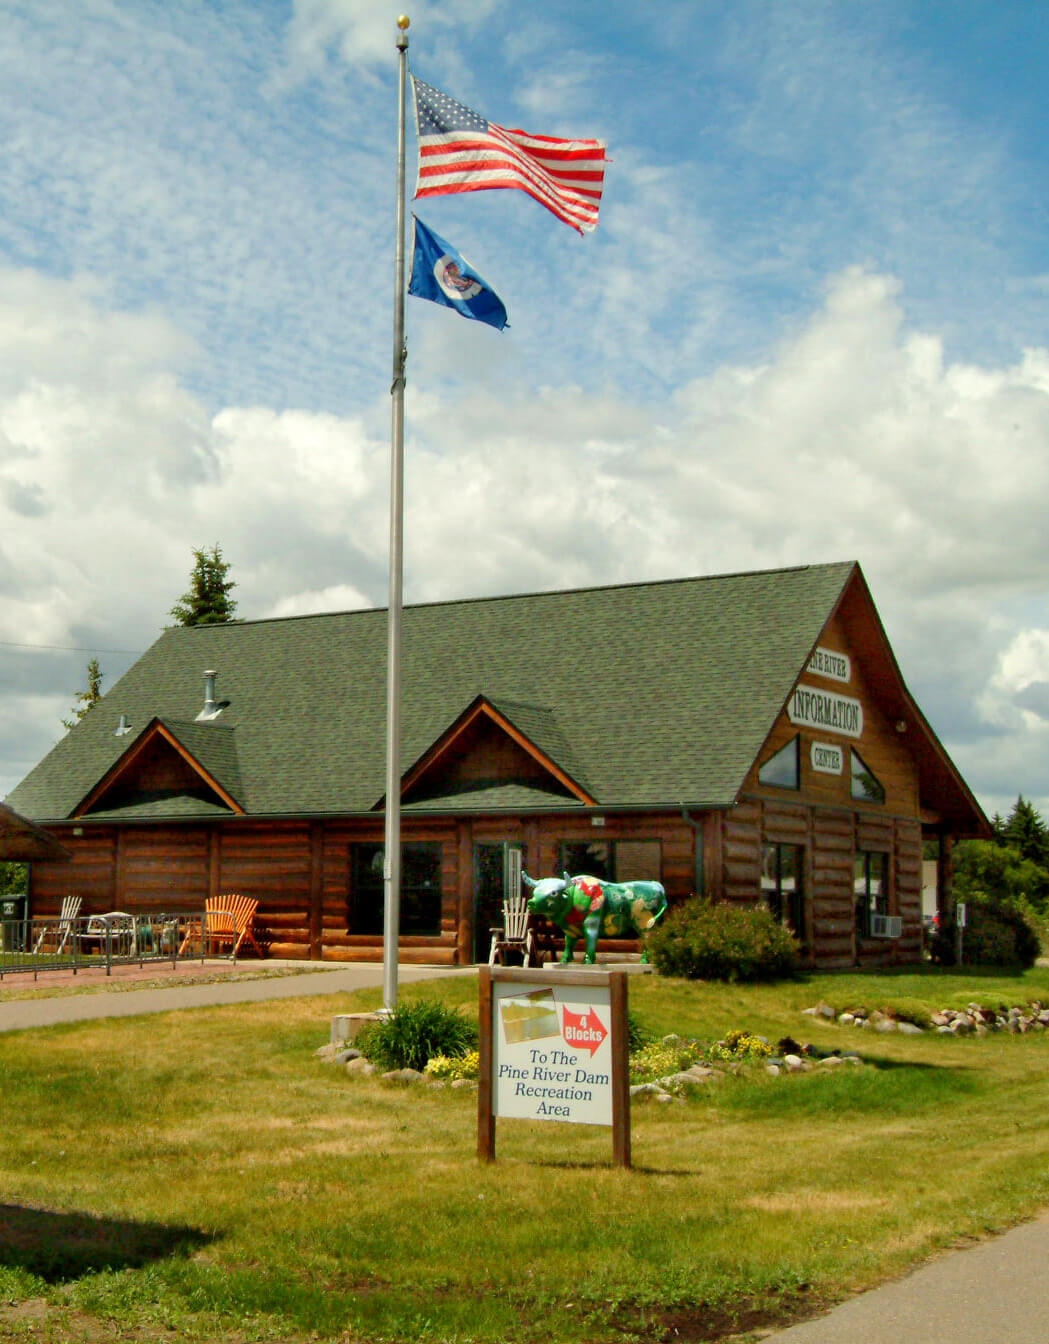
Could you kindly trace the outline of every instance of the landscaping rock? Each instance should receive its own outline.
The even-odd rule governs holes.
[[[835,1010],[828,1004],[821,1001],[817,1006],[817,1014],[821,1017],[827,1020],[833,1021],[836,1016]]]
[[[782,1071],[781,1066],[777,1063],[768,1063],[765,1067],[766,1073],[772,1076],[779,1076]]]
[[[874,1028],[877,1032],[884,1033],[896,1032],[898,1029],[898,1024],[894,1019],[880,1015],[874,1022]]]
[[[666,1096],[665,1090],[655,1083],[643,1083],[630,1086],[630,1093],[631,1097],[644,1097],[648,1096],[655,1097]]]
[[[806,1066],[804,1061],[798,1054],[785,1054],[783,1062],[788,1072],[797,1072],[804,1071]]]
[[[376,1072],[376,1066],[362,1056],[346,1062],[345,1068],[347,1073],[356,1076],[370,1076]]]
[[[897,1026],[897,1030],[900,1034],[912,1036],[925,1034],[923,1028],[914,1023],[906,1021],[898,1021]]]
[[[351,1060],[361,1057],[361,1051],[353,1047],[347,1047],[337,1051],[334,1057],[334,1064],[343,1064],[347,1063]]]
[[[700,1076],[690,1071],[673,1074],[659,1079],[658,1084],[665,1090],[671,1090],[675,1088],[701,1088],[706,1083],[706,1077]],[[712,1071],[707,1071],[707,1077],[712,1076]]]
[[[425,1080],[425,1075],[419,1071],[409,1068],[404,1068],[400,1069],[388,1071],[382,1075],[384,1080],[410,1083],[415,1083]]]
[[[477,1090],[478,1084],[477,1080],[465,1079],[455,1079],[450,1084],[451,1088],[462,1090]]]

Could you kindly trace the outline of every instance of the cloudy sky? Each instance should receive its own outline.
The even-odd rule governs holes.
[[[858,558],[910,687],[989,814],[1024,794],[1049,811],[1049,379],[1046,77],[1049,7],[1024,0],[735,0],[580,0],[569,7],[550,0],[416,0],[410,11],[414,72],[497,122],[546,134],[605,138],[611,157],[599,230],[583,239],[520,192],[484,192],[423,202],[418,213],[476,264],[509,306],[511,328],[501,333],[414,298],[408,305],[405,600],[430,600]],[[232,565],[243,618],[385,604],[396,116],[395,17],[404,0],[0,0],[0,792],[8,791],[60,736],[91,655],[101,660],[107,689],[154,638],[187,584],[193,548],[219,543]]]

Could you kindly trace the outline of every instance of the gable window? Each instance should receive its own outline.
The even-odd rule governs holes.
[[[758,780],[760,784],[796,790],[800,788],[800,752],[799,747],[800,735],[795,735],[786,745],[771,756],[759,767]]]
[[[885,915],[889,913],[889,853],[873,851],[856,851],[854,865],[854,891],[856,930],[859,938],[864,939],[871,937],[871,916],[875,914]]]
[[[441,845],[437,842],[407,842],[402,845],[400,896],[400,931],[401,935],[434,936],[441,932],[442,864]],[[384,920],[384,845],[374,844],[352,844],[350,854],[350,892],[346,932],[359,935],[382,935]]]
[[[885,790],[879,780],[869,769],[857,751],[851,750],[851,797],[855,800],[879,803],[885,803]]]
[[[603,840],[587,842],[562,841],[558,848],[558,875],[566,871],[571,875],[588,875],[608,881],[622,882],[641,880],[661,881],[661,842],[657,840]]]
[[[762,857],[761,886],[762,896],[775,918],[788,927],[801,942],[804,938],[804,847],[791,844],[768,843],[763,846]]]

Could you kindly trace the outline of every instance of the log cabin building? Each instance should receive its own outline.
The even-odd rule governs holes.
[[[462,965],[486,956],[490,924],[498,922],[503,844],[518,845],[533,876],[586,872],[611,879],[658,878],[675,904],[695,894],[738,902],[766,901],[797,933],[810,964],[825,967],[905,963],[921,957],[922,838],[941,843],[945,883],[953,839],[989,833],[984,814],[904,685],[860,567],[850,563],[406,607],[403,620],[401,960]],[[73,862],[32,865],[31,913],[54,914],[69,891],[83,896],[83,911],[199,911],[207,896],[233,890],[259,898],[256,928],[272,956],[381,960],[386,611],[364,611],[169,629],[12,793],[9,802],[60,840]]]

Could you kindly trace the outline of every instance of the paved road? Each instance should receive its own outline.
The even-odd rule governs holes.
[[[771,1335],[772,1344],[1049,1344],[1049,1212],[1038,1219],[971,1248],[949,1253],[901,1279],[858,1296],[822,1317]]]
[[[127,1017],[191,1007],[231,1004],[337,993],[373,986],[382,987],[383,967],[374,963],[350,963],[340,969],[308,972],[279,978],[239,981],[233,979],[202,984],[189,983],[158,989],[107,993],[103,992],[62,997],[18,999],[0,1004],[0,1032],[112,1017]],[[454,969],[426,966],[399,966],[398,979],[402,982],[474,973],[470,968]]]

